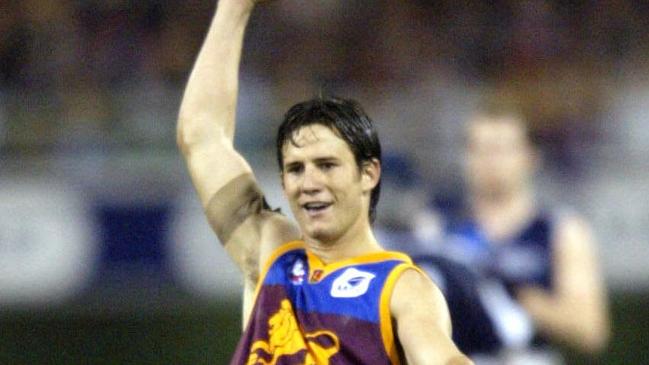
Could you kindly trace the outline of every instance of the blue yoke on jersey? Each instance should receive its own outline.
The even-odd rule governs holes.
[[[327,265],[305,250],[303,241],[287,243],[273,253],[262,276],[257,290],[255,304],[247,327],[231,362],[232,365],[282,364],[286,365],[299,364],[366,364],[371,365],[398,364],[400,360],[393,331],[389,306],[393,288],[399,276],[405,270],[415,268],[407,255],[395,252],[382,252],[365,255]]]

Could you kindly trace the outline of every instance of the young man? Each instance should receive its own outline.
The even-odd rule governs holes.
[[[244,333],[231,364],[394,364],[404,360],[411,364],[469,364],[469,360],[460,353],[450,339],[450,320],[444,299],[432,282],[416,268],[405,255],[384,251],[374,237],[370,223],[378,197],[381,170],[379,141],[369,119],[354,102],[338,99],[318,99],[298,104],[289,111],[278,133],[277,146],[283,188],[297,222],[297,227],[284,216],[269,209],[249,166],[233,146],[239,63],[245,27],[257,0],[221,0],[187,85],[179,116],[178,141],[208,219],[229,254],[244,273]]]
[[[574,213],[566,210],[553,209],[538,203],[535,196],[533,180],[539,157],[529,137],[524,119],[516,109],[497,105],[487,105],[475,113],[467,124],[465,154],[466,201],[456,211],[445,214],[448,235],[440,248],[440,252],[477,272],[485,279],[493,279],[503,284],[511,297],[528,315],[535,331],[531,344],[520,353],[524,361],[544,364],[556,363],[556,354],[547,346],[551,343],[561,343],[587,353],[596,353],[606,347],[610,331],[605,288],[597,260],[592,234],[586,222]],[[473,359],[480,364],[478,355]]]

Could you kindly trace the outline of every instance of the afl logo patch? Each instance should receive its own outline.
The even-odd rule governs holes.
[[[303,282],[306,274],[305,270],[304,263],[302,260],[298,259],[293,265],[290,272],[289,277],[290,282],[295,285],[301,285]]]
[[[348,268],[337,278],[334,281],[331,288],[330,295],[335,298],[352,298],[361,296],[368,291],[370,283],[375,276],[375,275],[369,272],[361,271],[355,268]]]

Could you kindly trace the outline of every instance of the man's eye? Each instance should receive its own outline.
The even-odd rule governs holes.
[[[302,167],[300,166],[293,165],[288,167],[287,168],[287,172],[292,174],[296,174],[301,172],[302,171]]]
[[[333,163],[324,163],[320,164],[321,169],[325,170],[329,170],[335,167],[336,165]]]

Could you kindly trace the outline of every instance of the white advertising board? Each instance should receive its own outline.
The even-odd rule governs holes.
[[[88,280],[96,260],[96,241],[92,234],[92,221],[88,215],[78,194],[56,182],[30,179],[20,180],[0,179],[0,305],[58,302],[70,297],[84,287]]]
[[[236,298],[241,294],[242,278],[239,270],[230,260],[215,234],[209,226],[195,195],[189,192],[182,196],[171,224],[170,262],[174,275],[181,285],[197,295],[215,299],[220,298]]]

